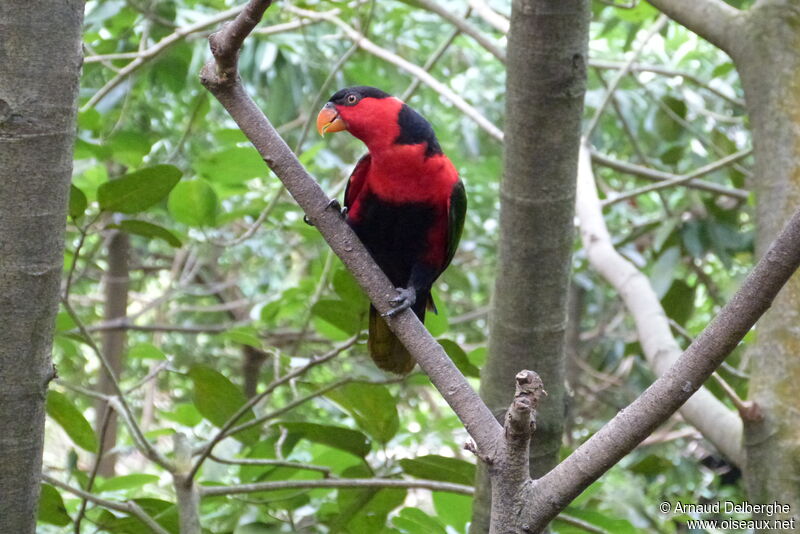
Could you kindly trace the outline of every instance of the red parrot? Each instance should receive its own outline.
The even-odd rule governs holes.
[[[397,289],[398,295],[390,301],[393,307],[388,316],[409,308],[424,322],[426,306],[435,310],[430,293],[432,285],[453,259],[462,232],[467,204],[464,187],[453,164],[443,153],[431,126],[422,116],[399,99],[373,87],[359,86],[340,90],[333,95],[319,113],[316,126],[320,134],[346,130],[365,144],[369,151],[357,163],[348,181],[344,201],[346,220]],[[399,374],[409,374],[416,362],[388,327],[375,308],[370,306],[368,351],[379,368]]]

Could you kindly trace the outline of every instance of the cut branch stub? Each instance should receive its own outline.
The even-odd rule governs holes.
[[[506,431],[518,436],[528,436],[535,430],[535,411],[542,397],[547,395],[542,380],[538,374],[529,370],[522,370],[515,376],[516,386],[515,397],[506,415]]]

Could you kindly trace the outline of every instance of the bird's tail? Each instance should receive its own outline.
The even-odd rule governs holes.
[[[374,307],[370,305],[368,349],[371,357],[380,369],[401,375],[406,375],[414,368],[416,361],[390,329],[385,321]],[[412,308],[419,319],[424,322],[426,306],[431,298],[427,295],[418,295],[417,302]]]

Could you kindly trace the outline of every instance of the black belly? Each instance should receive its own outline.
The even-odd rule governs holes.
[[[434,222],[435,211],[433,207],[422,203],[394,204],[385,201],[368,192],[368,196],[360,201],[359,222],[349,221],[353,229],[372,255],[374,259],[396,287],[404,287],[408,284],[414,264],[423,263],[423,258],[427,251],[427,243],[429,232]]]

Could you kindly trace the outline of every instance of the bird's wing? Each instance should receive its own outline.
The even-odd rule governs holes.
[[[371,159],[370,154],[366,153],[357,163],[351,174],[346,187],[344,197],[344,204],[345,208],[350,208],[353,204],[361,191],[365,183]]]
[[[463,183],[459,180],[454,186],[449,199],[449,210],[446,261],[442,270],[444,270],[450,263],[457,249],[461,236],[465,220],[467,205],[467,197]]]

